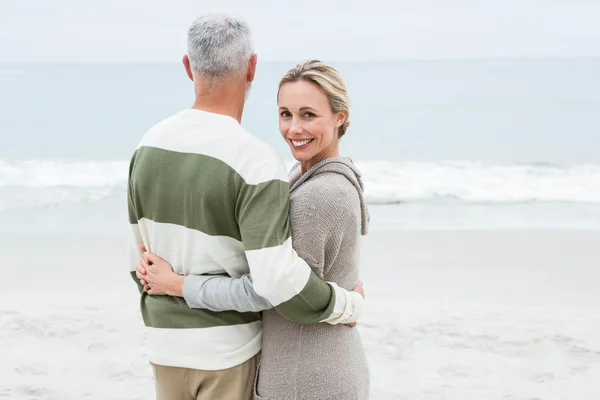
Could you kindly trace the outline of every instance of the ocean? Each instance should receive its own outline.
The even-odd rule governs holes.
[[[503,60],[479,60],[331,63],[344,76],[351,98],[351,127],[341,143],[341,154],[351,157],[364,173],[367,199],[372,208],[373,226],[420,228],[600,228],[600,59],[511,59]],[[14,214],[28,215],[36,208],[67,221],[73,207],[114,207],[106,212],[111,224],[124,216],[122,202],[129,158],[141,137],[153,124],[191,105],[194,96],[191,84],[179,63],[164,64],[48,65],[1,65],[0,72],[0,213],[8,222]],[[260,63],[244,115],[243,126],[277,150],[290,166],[294,163],[277,129],[276,93],[278,81],[293,62]]]
[[[357,327],[370,365],[371,400],[583,400],[600,399],[600,294],[597,283],[600,278],[600,106],[600,59],[536,59],[528,60],[472,60],[371,63],[332,63],[344,76],[351,96],[351,126],[341,145],[341,153],[352,158],[363,172],[372,224],[360,251],[360,275],[366,291],[366,310]],[[192,87],[179,64],[85,65],[0,65],[0,273],[0,400],[148,400],[154,398],[153,379],[145,348],[138,294],[125,261],[128,226],[125,195],[128,161],[139,140],[152,125],[192,104]],[[290,167],[294,163],[277,130],[276,88],[279,79],[293,63],[260,63],[242,122],[248,130],[275,148]]]

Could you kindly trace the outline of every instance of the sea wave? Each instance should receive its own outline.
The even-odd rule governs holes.
[[[122,161],[60,161],[32,160],[18,163],[4,161],[0,161],[0,209],[30,207],[45,207],[95,201],[117,196],[123,193],[126,185],[128,169],[128,162]]]
[[[19,70],[13,69],[4,70],[0,69],[0,82],[8,82],[12,81],[18,76],[23,74],[24,72],[23,70]]]
[[[128,161],[72,161],[32,160],[19,163],[0,161],[0,187],[50,188],[55,187],[102,187],[125,184],[127,178],[128,168]]]
[[[369,204],[390,204],[412,202],[456,201],[470,203],[520,203],[553,202],[600,203],[600,164],[564,166],[541,163],[529,164],[495,165],[471,161],[437,162],[356,161],[358,168],[362,171],[365,184],[365,195]],[[128,168],[128,161],[57,161],[33,160],[22,162],[0,161],[0,208],[24,206],[40,207],[99,200],[111,197],[124,195]]]
[[[365,177],[366,195],[369,202],[378,204],[423,201],[450,200],[479,203],[569,202],[600,203],[600,165],[585,165],[563,166],[538,163],[534,164],[493,165],[483,163],[462,161],[441,163],[407,162],[398,163],[381,161],[372,161],[359,164]]]
[[[0,69],[0,75],[20,75],[24,73],[24,71],[23,70],[13,69]]]

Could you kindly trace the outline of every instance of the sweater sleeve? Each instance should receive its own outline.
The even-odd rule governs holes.
[[[246,256],[253,279],[256,293],[270,302],[282,316],[299,323],[308,323],[327,322],[333,324],[354,322],[359,318],[362,311],[363,299],[360,294],[342,289],[334,283],[327,283],[319,278],[293,248],[289,223],[289,182],[276,179],[268,180],[264,179],[258,184],[247,184],[242,187],[239,194],[236,215]],[[285,175],[285,165],[279,159],[276,165],[271,165],[266,171],[272,168],[278,169],[276,176]]]
[[[251,274],[245,274],[240,277],[211,276],[203,275],[189,275],[185,278],[183,288],[183,296],[189,307],[196,308],[207,309],[213,311],[221,311],[234,310],[240,312],[258,312],[272,308],[272,305],[265,299],[258,295],[254,289]]]

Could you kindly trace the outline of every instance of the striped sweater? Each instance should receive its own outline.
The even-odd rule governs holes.
[[[134,274],[139,261],[141,244],[171,264],[175,272],[184,275],[219,275],[238,276],[251,271],[256,292],[270,302],[282,316],[300,323],[328,322],[332,324],[352,322],[359,318],[362,308],[362,297],[319,279],[292,248],[289,224],[289,184],[285,165],[274,151],[243,129],[236,120],[227,116],[190,109],[181,112],[156,125],[143,138],[131,159],[128,183],[128,214],[132,231],[129,264],[131,275],[140,290],[140,308],[147,331],[147,344],[150,361],[156,364],[206,370],[226,369],[240,364],[260,352],[262,329],[259,313],[230,311],[220,312],[190,308],[182,298],[147,295]]]

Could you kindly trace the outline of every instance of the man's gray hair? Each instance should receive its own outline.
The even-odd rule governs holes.
[[[188,56],[193,74],[204,74],[210,78],[218,78],[230,75],[241,75],[247,71],[248,63],[254,52],[252,34],[248,24],[244,19],[219,12],[203,14],[193,22],[188,32]]]

